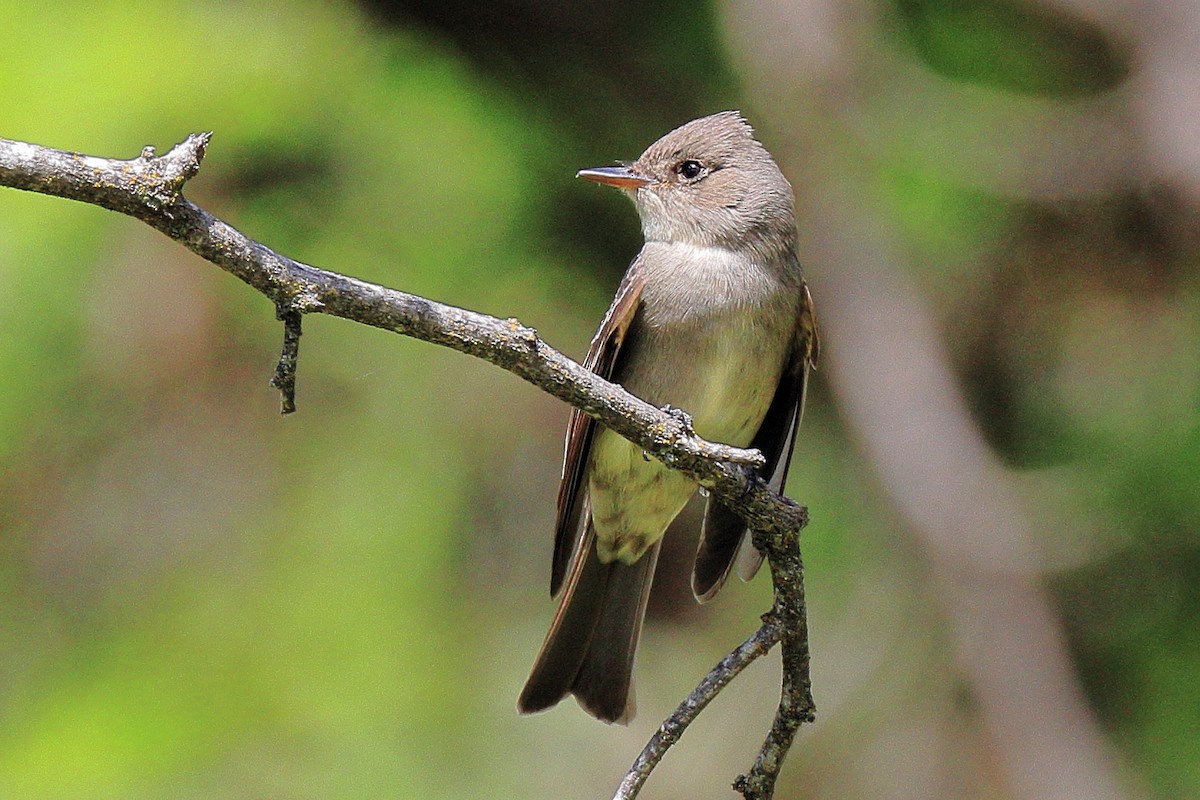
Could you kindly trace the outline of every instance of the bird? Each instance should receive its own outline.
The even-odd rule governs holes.
[[[685,412],[696,434],[712,441],[760,450],[767,461],[758,473],[778,492],[783,489],[803,408],[809,372],[818,357],[819,341],[812,299],[799,262],[793,189],[740,112],[727,111],[689,121],[651,144],[635,162],[580,170],[577,177],[620,189],[635,202],[645,243],[630,265],[587,353],[584,366],[652,404]],[[604,722],[627,724],[636,711],[633,686],[634,661],[663,534],[699,487],[692,478],[670,468],[576,409],[570,414],[557,507],[550,594],[559,598],[558,609],[517,704],[521,713],[541,712],[571,694],[585,711]],[[746,523],[714,496],[708,496],[692,578],[693,595],[702,603],[714,598],[737,561],[743,578],[750,579],[763,559],[748,540]]]

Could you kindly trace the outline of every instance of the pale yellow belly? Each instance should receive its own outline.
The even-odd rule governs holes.
[[[598,431],[592,447],[588,489],[599,557],[606,563],[615,560],[633,564],[660,537],[698,488],[694,480],[645,455],[642,449],[603,427]],[[738,372],[747,366],[735,358],[720,361],[704,372],[704,379],[660,394],[653,402],[666,395],[666,402],[690,413],[697,434],[709,440],[739,446],[750,444],[773,397],[777,376],[765,375],[766,380],[755,381]]]
[[[592,467],[589,471],[589,491],[598,555],[606,563],[616,560],[632,564],[658,539],[696,490],[697,484],[684,474],[668,468],[656,459],[646,457],[640,448],[606,429],[601,429],[592,444]]]

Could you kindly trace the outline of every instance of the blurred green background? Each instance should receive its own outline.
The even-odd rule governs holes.
[[[1194,139],[1197,13],[1187,5],[1011,2],[574,3],[189,2],[0,3],[0,136],[126,159],[205,129],[215,136],[187,196],[275,250],[312,264],[535,326],[549,343],[579,358],[640,238],[634,211],[620,195],[572,180],[573,170],[632,157],[677,123],[725,108],[743,108],[798,189],[806,262],[825,326],[825,351],[788,488],[813,514],[806,538],[817,720],[797,741],[778,796],[859,798],[1200,797],[1200,159]],[[629,728],[606,728],[567,703],[547,714],[520,719],[513,703],[553,612],[546,585],[565,407],[504,372],[443,349],[318,315],[305,318],[297,414],[282,418],[269,379],[282,334],[266,299],[139,223],[90,206],[0,189],[0,798],[210,798],[607,797],[657,723],[719,657],[751,631],[771,595],[765,577],[699,609],[686,588],[694,542],[669,536],[638,663],[639,716]],[[714,704],[652,778],[643,798],[721,797],[755,754],[777,701],[777,661],[757,663]],[[1015,560],[969,524],[951,555],[905,502],[907,477],[927,459],[889,461],[878,444],[890,430],[910,434],[930,463],[976,440],[994,478],[978,490],[1026,520]],[[878,333],[850,313],[886,284],[932,321],[928,366],[953,376],[946,389],[853,343],[887,342],[893,318],[877,314]],[[985,600],[993,584],[1050,613],[1000,659],[979,659],[953,586],[967,584]],[[862,409],[903,405],[904,374],[969,410],[963,435],[899,412],[882,427]],[[869,249],[887,269],[865,277],[847,241]],[[1025,687],[1045,701],[1033,716],[1016,710]],[[978,507],[975,496],[947,490],[944,508]],[[832,200],[847,196],[854,223],[841,230]],[[989,671],[1014,680],[1013,696],[995,697]]]

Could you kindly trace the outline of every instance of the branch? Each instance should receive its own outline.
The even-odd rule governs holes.
[[[781,699],[770,731],[750,772],[734,781],[734,788],[748,800],[769,800],[773,795],[778,774],[801,724],[815,721],[815,706],[811,692],[810,661],[806,602],[803,579],[803,566],[799,545],[800,528],[786,531],[782,536],[767,535],[759,530],[753,532],[755,546],[766,555],[771,571],[774,590],[774,606],[764,620],[764,628],[771,628],[778,634],[782,647],[782,678]]]
[[[289,312],[329,314],[439,344],[486,360],[511,372],[590,415],[668,465],[685,472],[755,524],[771,531],[797,524],[803,514],[800,506],[773,492],[746,467],[762,465],[762,454],[702,440],[677,416],[656,408],[580,366],[543,342],[534,330],[513,319],[502,320],[320,269],[287,258],[254,241],[181,196],[182,185],[197,172],[211,134],[194,134],[160,158],[148,146],[138,158],[128,161],[97,158],[0,138],[0,185],[92,203],[139,219],[255,288],[273,302],[284,319]]]
[[[800,529],[796,528],[777,536],[754,532],[754,545],[765,553],[771,568],[775,595],[772,610],[764,615],[762,626],[741,645],[721,660],[663,723],[637,758],[617,790],[613,800],[634,800],[650,774],[691,723],[734,677],[753,661],[782,641],[783,669],[781,698],[772,727],[750,772],[737,778],[732,785],[747,800],[771,800],[781,766],[801,724],[815,720],[815,706],[811,693],[806,605],[803,581],[803,566],[798,545]]]
[[[295,378],[301,317],[308,313],[328,314],[442,345],[489,361],[579,409],[670,466],[690,476],[743,518],[754,532],[754,544],[768,556],[775,588],[775,602],[759,630],[718,665],[655,734],[616,797],[632,799],[662,756],[713,697],[751,661],[782,640],[784,660],[783,691],[776,719],[753,769],[734,785],[748,799],[771,798],[776,777],[799,724],[813,719],[799,533],[807,523],[807,509],[771,490],[752,469],[765,463],[761,453],[710,442],[696,436],[685,416],[652,406],[559,353],[516,319],[499,319],[313,267],[281,255],[251,239],[182,196],[183,185],[197,173],[211,134],[194,134],[161,157],[149,146],[135,159],[113,161],[0,138],[0,185],[91,203],[137,218],[258,290],[274,304],[285,329],[283,351],[271,383],[281,390],[283,413],[294,410]]]
[[[722,659],[663,723],[640,754],[616,792],[613,800],[634,800],[651,773],[668,751],[682,736],[685,730],[732,679],[754,660],[768,652],[779,641],[782,631],[777,625],[764,624],[740,646]]]

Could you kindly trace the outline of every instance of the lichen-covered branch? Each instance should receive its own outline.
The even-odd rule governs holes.
[[[140,219],[266,295],[284,314],[288,312],[329,314],[443,345],[484,359],[515,374],[588,413],[670,465],[692,476],[755,524],[773,531],[800,521],[803,509],[791,501],[777,496],[742,465],[761,465],[761,454],[706,441],[696,436],[678,416],[657,409],[583,368],[543,342],[534,330],[513,319],[498,319],[303,264],[272,251],[182,197],[183,184],[197,172],[211,134],[193,134],[165,155],[155,156],[152,147],[133,160],[103,159],[0,138],[0,185],[92,203]]]
[[[283,352],[272,382],[282,391],[284,412],[293,409],[300,320],[308,313],[329,314],[448,347],[487,360],[582,410],[668,465],[691,476],[746,520],[755,532],[755,544],[768,555],[776,592],[775,603],[757,634],[724,659],[666,722],[638,760],[617,797],[632,798],[665,752],[709,701],[751,660],[782,641],[784,660],[783,693],[777,718],[754,767],[737,785],[747,798],[770,798],[781,763],[800,723],[812,718],[802,567],[798,547],[799,533],[807,522],[807,509],[769,489],[751,468],[763,464],[761,453],[709,442],[696,436],[684,415],[651,406],[559,353],[517,319],[500,319],[416,296],[294,261],[253,240],[183,197],[183,185],[197,173],[211,134],[194,134],[160,157],[148,146],[133,160],[104,159],[0,138],[0,185],[87,202],[137,218],[258,290],[274,304],[285,327]]]

